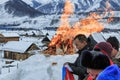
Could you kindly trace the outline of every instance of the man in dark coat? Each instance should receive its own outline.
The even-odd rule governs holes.
[[[64,65],[68,64],[66,65],[69,66],[70,70],[71,73],[74,74],[78,75],[78,80],[83,80],[87,74],[86,68],[82,66],[80,62],[81,62],[80,56],[81,58],[81,52],[84,50],[89,50],[90,49],[89,45],[90,41],[85,35],[81,34],[77,35],[74,39],[73,42],[78,50],[77,54],[78,52],[78,56],[74,63],[72,63],[66,62]]]
[[[111,54],[112,60],[112,61],[120,67],[120,58],[118,58],[118,59],[114,57],[118,54],[119,50],[119,43],[118,39],[114,36],[113,37],[109,37],[107,40],[107,42],[108,42],[112,45],[113,49]]]

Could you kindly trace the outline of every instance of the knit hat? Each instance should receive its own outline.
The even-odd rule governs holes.
[[[112,65],[108,67],[103,71],[99,74],[96,80],[120,80],[120,70],[118,66],[116,65]]]
[[[95,69],[105,69],[108,65],[109,67],[110,63],[109,59],[106,55],[99,51],[86,51],[88,50],[84,51],[81,53],[81,65],[88,68]]]
[[[115,37],[110,37],[107,39],[107,43],[108,41],[112,46],[112,47],[118,51],[119,51],[119,42],[117,38]]]
[[[109,58],[112,52],[113,47],[112,46],[110,43],[106,42],[101,42],[97,44],[96,44],[94,48],[94,51],[96,49],[100,49],[100,51],[109,56]]]

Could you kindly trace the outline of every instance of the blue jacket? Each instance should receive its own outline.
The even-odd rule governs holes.
[[[113,65],[112,65],[103,70],[98,76],[96,80],[120,80],[120,68],[115,64]]]

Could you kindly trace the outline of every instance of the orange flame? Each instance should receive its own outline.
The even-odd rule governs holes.
[[[99,22],[99,19],[102,19],[102,17],[96,13],[94,12],[89,14],[88,17],[77,22],[72,26],[69,24],[69,20],[70,16],[74,13],[74,7],[72,3],[68,0],[67,0],[64,7],[64,11],[62,15],[61,16],[61,23],[58,29],[57,30],[56,34],[52,39],[49,45],[47,46],[50,47],[55,47],[56,49],[60,49],[58,48],[62,49],[63,53],[61,54],[65,54],[67,53],[69,54],[74,52],[75,50],[72,43],[73,38],[78,34],[86,34],[84,35],[88,36],[92,33],[96,32],[100,32],[104,29],[103,25]],[[109,4],[107,8],[109,8],[110,5]],[[56,54],[55,52],[54,54]],[[107,3],[108,5],[108,2]]]
[[[72,14],[74,13],[74,7],[72,3],[68,0],[66,0],[65,7],[64,5],[64,10],[63,14],[69,14],[67,15]]]
[[[110,16],[107,20],[107,21],[109,24],[112,20],[113,22],[114,13],[112,9],[110,8],[111,6],[109,2],[109,1],[110,0],[106,1],[106,5],[105,12],[105,16],[109,14]]]

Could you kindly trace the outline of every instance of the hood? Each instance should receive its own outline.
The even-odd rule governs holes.
[[[96,80],[120,80],[120,68],[115,64],[116,65],[112,65],[108,67],[99,74]]]

